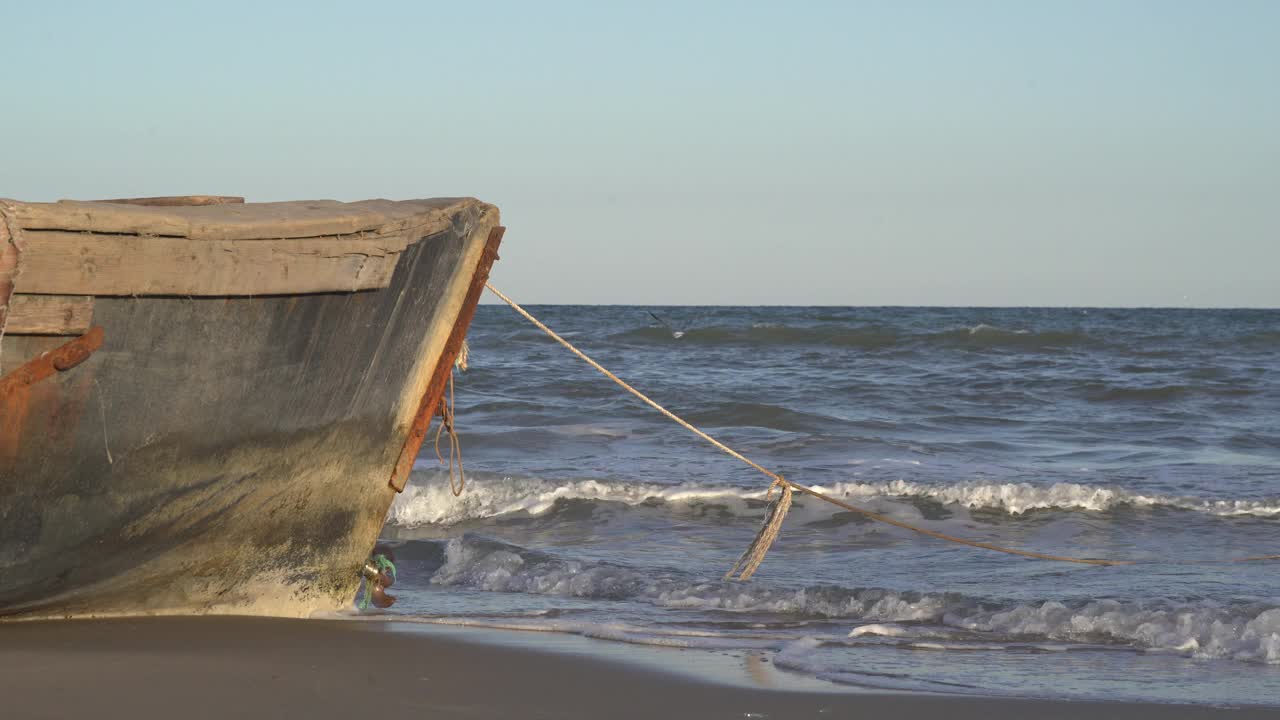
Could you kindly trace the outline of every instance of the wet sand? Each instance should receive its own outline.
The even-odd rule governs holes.
[[[810,718],[892,717],[896,720],[1054,718],[1113,718],[1174,720],[1196,718],[1273,718],[1277,711],[1266,708],[1228,709],[1173,705],[1046,701],[851,692],[756,665],[737,682],[687,670],[680,661],[689,654],[673,649],[640,651],[631,662],[626,652],[584,653],[546,636],[507,633],[510,644],[491,632],[415,630],[380,622],[213,617],[0,623],[0,718],[126,718],[130,719],[395,717],[414,718]],[[666,665],[685,672],[660,670],[664,657],[673,660]]]

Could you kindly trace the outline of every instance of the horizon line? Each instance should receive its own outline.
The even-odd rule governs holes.
[[[864,304],[750,303],[650,303],[628,302],[547,302],[523,301],[522,305],[539,306],[643,307],[771,307],[860,308],[885,309],[1034,309],[1085,310],[1221,310],[1280,311],[1280,306],[1184,306],[1162,305],[944,305]],[[499,300],[484,298],[478,304],[502,306],[506,304]]]

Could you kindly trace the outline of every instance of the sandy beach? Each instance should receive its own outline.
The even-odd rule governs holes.
[[[218,618],[160,618],[17,623],[0,626],[0,690],[6,718],[225,718],[230,717],[297,718],[375,716],[449,718],[816,718],[893,716],[901,720],[933,718],[1163,718],[1274,718],[1274,711],[1149,704],[1038,701],[856,692],[756,688],[658,670],[650,663],[573,652],[538,650],[536,635],[527,633],[504,646],[490,633],[392,631],[388,623],[335,620],[304,621],[222,617]],[[675,649],[655,652],[681,654]]]

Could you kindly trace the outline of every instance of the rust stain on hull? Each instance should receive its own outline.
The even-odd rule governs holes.
[[[432,419],[451,376],[454,363],[461,349],[489,275],[492,264],[499,258],[497,253],[506,228],[498,225],[491,230],[481,257],[477,265],[461,309],[410,427],[409,433],[389,480],[390,487],[401,493],[406,485],[415,460],[425,439]]]
[[[95,351],[103,345],[104,332],[101,326],[95,326],[85,334],[29,361],[8,374],[0,378],[0,403],[4,402],[19,389],[32,385],[53,375],[57,372],[69,370],[83,362]]]
[[[102,346],[104,333],[100,326],[95,326],[87,333],[46,353],[40,355],[0,378],[0,460],[10,461],[17,456],[23,432],[26,427],[35,385],[59,372],[70,370],[88,359],[92,353]]]

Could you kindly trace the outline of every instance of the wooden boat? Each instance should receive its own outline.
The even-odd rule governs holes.
[[[396,492],[402,490],[447,381],[502,237],[497,208],[474,199],[246,204],[240,198],[186,197],[35,204],[0,200],[0,617],[26,617],[217,613],[301,616],[351,605],[363,567]]]

